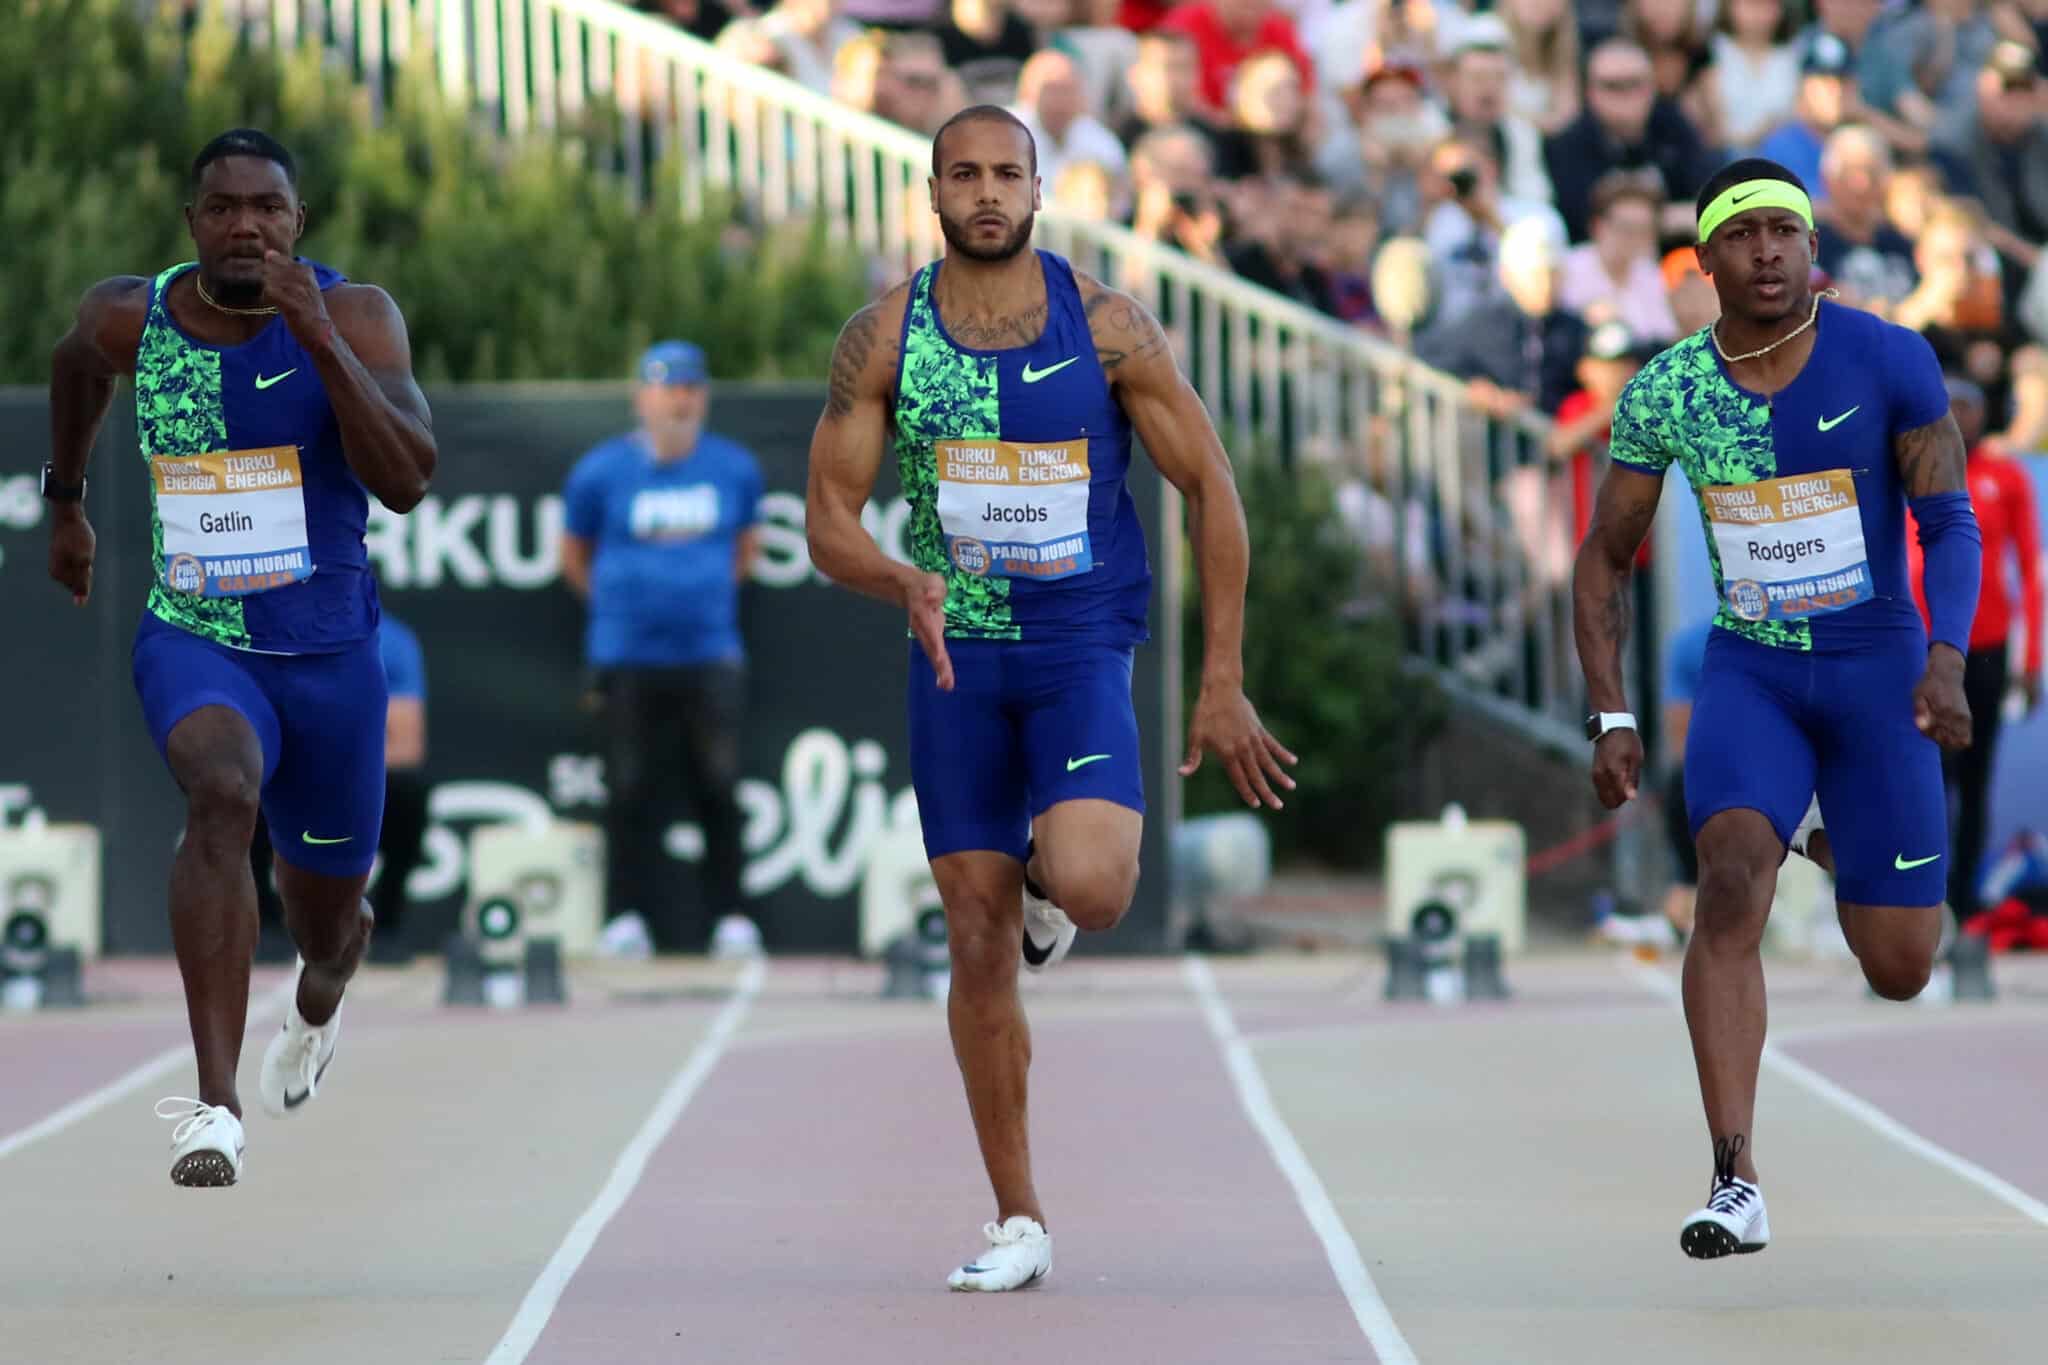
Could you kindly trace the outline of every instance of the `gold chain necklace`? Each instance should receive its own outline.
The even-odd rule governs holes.
[[[195,286],[202,301],[218,311],[229,314],[243,316],[259,316],[274,315],[280,310],[275,306],[267,306],[255,308],[242,308],[223,305],[209,295],[201,276],[195,271],[194,276]]]
[[[1817,319],[1818,308],[1822,299],[1837,297],[1838,291],[1830,288],[1820,291],[1814,296],[1809,318],[1797,328],[1770,344],[1742,355],[1731,356],[1723,348],[1718,335],[1719,319],[1710,328],[1710,337],[1717,352],[1724,363],[1731,364],[1762,357],[1790,342],[1813,325]]]

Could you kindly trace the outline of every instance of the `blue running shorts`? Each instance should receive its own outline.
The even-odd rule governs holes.
[[[132,650],[132,673],[152,740],[165,759],[169,737],[178,722],[202,707],[222,704],[240,713],[255,731],[263,756],[261,803],[276,856],[302,870],[338,877],[363,876],[374,864],[381,825],[385,785],[386,682],[376,637],[336,653],[277,655],[231,649],[145,615]]]
[[[1915,630],[1849,651],[1820,653],[1763,645],[1717,628],[1708,643],[1687,741],[1684,780],[1689,825],[1694,838],[1711,816],[1728,809],[1754,809],[1767,817],[1780,840],[1788,840],[1816,794],[1836,862],[1838,900],[1865,906],[1928,907],[1944,901],[1949,833],[1939,747],[1913,723],[1912,690],[1925,671],[1927,640]]]
[[[947,640],[956,688],[942,693],[920,645],[911,641],[908,711],[912,774],[927,853],[933,859],[964,850],[992,850],[1025,859],[1032,819],[1059,802],[1090,797],[1145,811],[1138,727],[1131,691],[1134,651],[1128,647],[1100,644],[1039,644],[978,640]]]

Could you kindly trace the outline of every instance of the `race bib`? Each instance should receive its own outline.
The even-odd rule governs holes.
[[[303,581],[315,571],[309,548],[300,453],[295,445],[181,457],[157,456],[151,461],[163,545],[162,580],[171,591],[205,597],[239,597]]]
[[[1833,470],[1742,485],[1715,485],[1701,491],[1721,565],[1724,601],[1738,618],[1758,622],[1803,619],[1847,609],[1874,596],[1854,479],[1849,470]]]
[[[1022,443],[997,440],[944,440],[933,443],[938,477],[938,512],[951,564],[971,575],[1050,581],[1090,571],[1093,566],[1087,523],[1090,473],[1086,438],[1062,442]]]

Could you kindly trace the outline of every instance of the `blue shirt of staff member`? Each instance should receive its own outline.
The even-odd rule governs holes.
[[[586,660],[596,675],[603,702],[606,759],[609,917],[603,947],[620,955],[703,949],[729,956],[760,952],[762,937],[741,896],[741,822],[736,793],[746,682],[738,596],[756,555],[762,475],[749,450],[707,429],[710,396],[704,352],[689,341],[671,340],[654,344],[639,361],[633,400],[638,426],[586,452],[567,478],[562,576],[587,603]],[[673,809],[688,801],[705,839],[696,914],[688,910],[662,839]]]

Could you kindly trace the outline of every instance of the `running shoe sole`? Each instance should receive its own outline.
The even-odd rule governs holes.
[[[1684,1253],[1693,1259],[1706,1260],[1716,1259],[1733,1254],[1749,1254],[1763,1250],[1769,1243],[1741,1243],[1726,1229],[1716,1222],[1702,1221],[1685,1226],[1681,1234],[1680,1245]]]
[[[189,1188],[211,1188],[233,1186],[236,1182],[236,1172],[232,1163],[219,1151],[201,1150],[186,1154],[175,1163],[171,1171],[171,1181],[176,1185]]]

